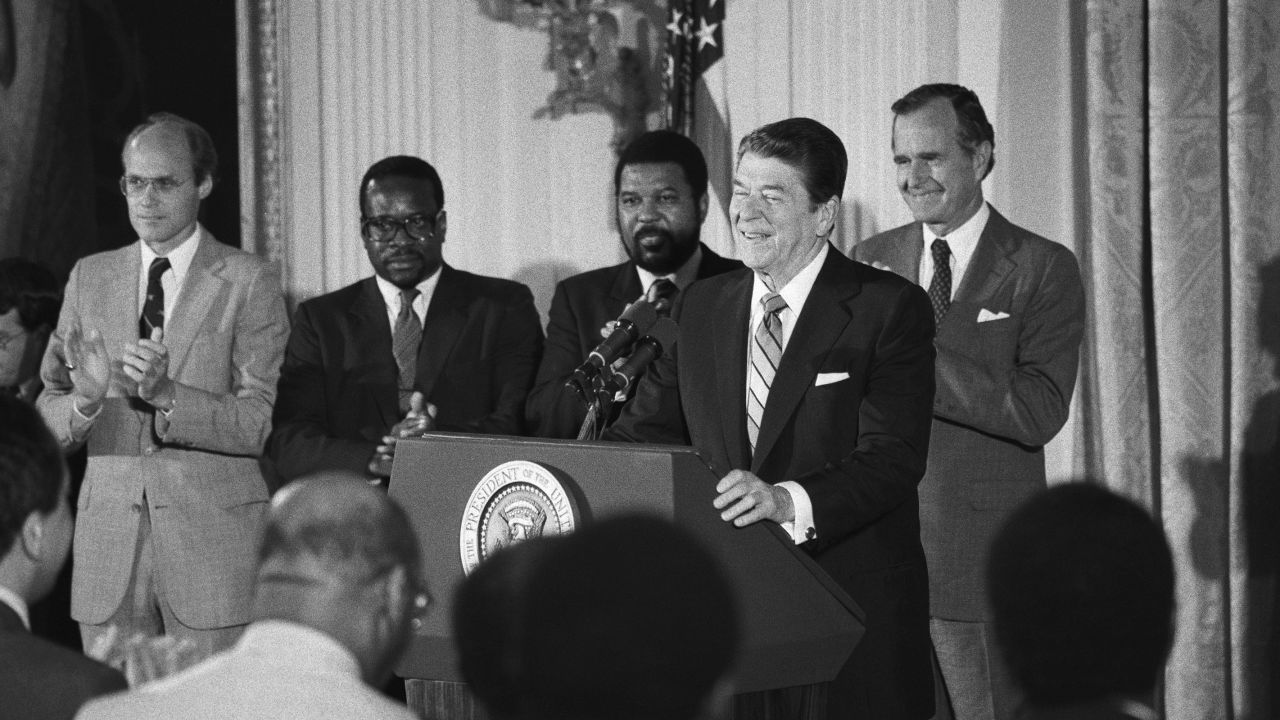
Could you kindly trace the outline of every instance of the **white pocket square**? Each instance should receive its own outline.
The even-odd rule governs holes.
[[[818,373],[816,377],[815,387],[822,386],[842,381],[849,378],[849,372],[837,372],[833,373]]]
[[[1006,312],[993,312],[987,309],[982,308],[979,313],[977,320],[978,323],[1005,319],[1011,316]]]

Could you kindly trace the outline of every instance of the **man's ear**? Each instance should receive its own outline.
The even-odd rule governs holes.
[[[198,194],[200,199],[203,200],[208,197],[212,190],[213,184],[213,180],[211,176],[207,175],[198,185]]]
[[[983,141],[974,149],[971,155],[975,177],[978,181],[982,180],[987,172],[988,165],[992,157],[993,145],[988,141]]]
[[[698,202],[698,219],[700,225],[705,221],[708,213],[709,205],[709,193],[704,192]]]
[[[829,237],[834,227],[841,203],[840,198],[836,196],[833,196],[821,205],[818,231],[817,235],[820,237]]]
[[[37,562],[41,559],[43,549],[45,545],[45,521],[38,511],[32,511],[26,518],[23,523],[19,540],[22,550],[31,561]]]
[[[382,586],[378,589],[380,594],[379,603],[381,613],[391,624],[392,628],[399,627],[407,613],[411,612],[414,594],[410,586],[407,574],[403,566],[396,566],[382,576],[379,582]]]
[[[436,237],[439,242],[444,243],[447,230],[447,212],[442,208],[437,214],[436,223]]]

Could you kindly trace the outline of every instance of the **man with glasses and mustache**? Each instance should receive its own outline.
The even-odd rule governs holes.
[[[393,155],[370,166],[360,184],[361,234],[375,276],[301,304],[297,310],[281,373],[269,454],[286,481],[322,470],[343,470],[362,474],[372,483],[387,484],[397,439],[431,430],[516,435],[523,431],[522,409],[542,352],[543,336],[531,292],[521,283],[462,272],[443,262],[441,252],[447,226],[442,183],[436,170],[421,158]]]
[[[250,617],[254,547],[269,495],[258,461],[266,438],[289,324],[276,272],[265,260],[218,242],[197,220],[200,204],[214,188],[218,157],[208,133],[191,120],[159,112],[135,128],[124,142],[121,186],[138,243],[86,257],[71,270],[58,323],[44,355],[41,372],[44,390],[36,402],[65,451],[86,444],[88,460],[76,518],[71,614],[80,624],[86,650],[94,651],[111,637],[169,636],[191,645],[199,657],[231,646]]]
[[[572,373],[602,339],[602,327],[619,317],[630,303],[646,298],[668,312],[678,293],[695,281],[744,267],[740,262],[719,256],[699,240],[700,228],[708,213],[707,165],[696,143],[675,132],[662,130],[645,133],[628,145],[619,157],[614,174],[618,228],[628,262],[578,274],[558,283],[551,305],[547,333],[547,348],[526,407],[531,432],[541,437],[576,438],[587,412],[584,401],[564,385]],[[623,404],[614,405],[614,418]]]

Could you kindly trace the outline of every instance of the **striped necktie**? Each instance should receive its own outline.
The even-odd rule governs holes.
[[[168,257],[155,257],[151,263],[149,269],[146,296],[139,322],[139,337],[149,339],[153,328],[163,328],[165,319],[165,296],[161,280],[164,273],[172,267]]]
[[[409,400],[413,392],[416,376],[416,361],[422,334],[422,324],[413,308],[413,302],[420,293],[415,287],[400,290],[400,306],[393,331],[393,352],[398,368],[398,397],[401,414],[409,410]]]
[[[783,333],[780,312],[788,306],[780,294],[769,292],[760,299],[765,313],[755,331],[750,355],[751,365],[747,403],[747,428],[750,445],[754,452],[770,388],[782,355]]]

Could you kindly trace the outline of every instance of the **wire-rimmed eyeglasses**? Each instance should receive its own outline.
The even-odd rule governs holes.
[[[154,189],[161,196],[167,196],[187,182],[183,180],[179,180],[168,176],[150,178],[134,175],[124,175],[118,180],[121,193],[128,197],[138,197],[145,193],[149,186]]]

